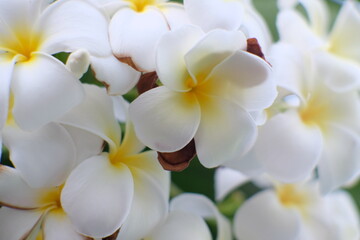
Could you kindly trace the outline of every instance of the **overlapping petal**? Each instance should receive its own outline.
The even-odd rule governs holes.
[[[62,184],[72,169],[75,164],[76,158],[76,151],[73,140],[65,128],[58,124],[54,123],[50,123],[35,131],[27,132],[15,127],[5,127],[3,134],[4,134],[3,139],[4,143],[8,148],[10,152],[11,160],[16,167],[21,173],[25,181],[31,186],[36,188],[57,186]]]
[[[42,53],[33,54],[34,59],[27,62],[17,63],[12,80],[12,92],[14,95],[14,101],[13,114],[18,125],[25,130],[33,130],[45,124],[58,118],[75,106],[80,103],[84,95],[82,87],[80,83],[65,67],[61,62],[50,56]]]
[[[218,166],[225,162],[239,157],[247,152],[253,144],[255,140],[257,132],[255,124],[250,115],[238,105],[222,99],[203,95],[200,101],[201,105],[201,120],[198,131],[196,132],[195,139],[197,153],[200,161],[204,166],[209,168]]]
[[[7,120],[8,115],[10,92],[11,81],[13,72],[14,64],[16,64],[12,61],[3,61],[2,54],[0,54],[0,128],[2,128]]]
[[[169,26],[171,30],[174,30],[183,26],[183,25],[190,24],[190,20],[187,15],[184,9],[183,5],[182,5],[178,3],[171,2],[167,2],[163,4],[159,4],[159,7],[164,15]]]
[[[121,164],[114,166],[110,162],[106,153],[102,155],[93,157],[81,163],[70,175],[62,191],[61,199],[62,206],[74,225],[76,230],[85,235],[99,238],[108,236],[114,233],[123,224],[129,213],[133,199],[134,187],[133,179],[130,171],[125,165]]]
[[[176,93],[163,86],[151,90],[139,96],[130,106],[130,116],[134,124],[136,133],[140,140],[146,145],[155,150],[163,152],[171,152],[176,151],[184,147],[194,136],[199,125],[200,119],[200,106],[195,96],[190,93]]]
[[[151,71],[155,70],[155,48],[161,36],[169,30],[169,29],[164,17],[158,9],[149,7],[146,11],[140,14],[129,8],[120,9],[113,17],[110,23],[109,30],[110,42],[115,56],[119,58],[126,57],[130,57],[137,67],[139,69],[143,71]]]

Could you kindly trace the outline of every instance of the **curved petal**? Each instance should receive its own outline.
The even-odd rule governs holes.
[[[145,147],[143,143],[137,138],[133,124],[130,122],[126,122],[126,127],[124,139],[121,144],[117,151],[117,155],[127,156],[136,154],[141,152]],[[140,155],[135,155],[138,156]]]
[[[43,195],[45,192],[44,190],[31,188],[22,178],[20,172],[16,169],[1,165],[0,166],[0,205],[7,206],[14,208],[25,209],[35,209],[44,205],[40,201],[39,196]]]
[[[212,238],[211,234],[208,227],[203,219],[199,216],[186,212],[177,211],[173,211],[169,213],[169,214],[164,223],[156,228],[150,236],[149,239],[158,240],[182,240],[186,239],[207,240],[211,240]]]
[[[182,194],[174,198],[171,202],[171,207],[172,211],[182,211],[198,215],[206,219],[210,218],[214,218],[217,223],[217,235],[216,240],[231,240],[232,238],[230,223],[225,217],[220,214],[214,203],[207,198],[199,194],[194,194],[188,193],[186,194]]]
[[[39,220],[43,212],[38,210],[30,211],[19,210],[2,207],[0,210],[0,239],[13,240],[25,239],[29,233]]]
[[[169,30],[168,26],[164,17],[157,8],[148,8],[145,12],[138,13],[128,8],[123,8],[114,15],[110,23],[109,30],[110,42],[115,56],[119,58],[124,57],[130,57],[137,67],[143,71],[151,71],[155,70],[155,48],[161,36]]]
[[[279,202],[274,193],[270,190],[260,193],[247,200],[239,209],[236,213],[234,219],[234,225],[235,235],[237,239],[252,240],[261,240],[265,239],[272,240],[296,240],[300,231],[301,225],[299,216],[289,208],[284,208]],[[259,231],[254,230],[259,228]]]
[[[358,4],[354,1],[345,1],[339,13],[329,39],[329,51],[336,54],[340,55],[340,56],[354,60],[359,64],[360,62],[360,48],[358,43],[360,42],[360,32],[356,30],[360,28],[360,11],[358,6],[355,5]]]
[[[116,116],[117,121],[125,123],[129,117],[128,118],[128,113],[129,105],[130,103],[121,96],[113,96],[110,98],[112,98],[114,110],[115,118]]]
[[[66,67],[73,73],[76,78],[80,79],[87,71],[89,67],[90,63],[90,56],[87,50],[81,49],[80,49],[71,53],[68,57],[66,63]]]
[[[243,8],[240,2],[236,1],[210,0],[184,0],[184,6],[187,13],[192,23],[201,26],[202,29],[207,32],[213,29],[219,28],[229,30],[237,30],[240,26],[242,21],[243,13]]]
[[[163,4],[158,5],[164,15],[169,26],[171,30],[174,30],[183,26],[184,25],[191,24],[190,20],[187,15],[182,4],[173,2],[167,2]]]
[[[210,168],[218,166],[226,162],[239,157],[248,151],[254,143],[256,137],[257,131],[255,124],[250,115],[239,106],[229,101],[219,99],[214,97],[202,96],[201,103],[201,120],[198,131],[195,136],[195,144],[199,160],[205,167]]]
[[[274,177],[285,182],[293,182],[302,180],[309,176],[319,160],[323,145],[322,135],[319,129],[315,127],[311,127],[303,124],[296,112],[289,111],[288,112],[279,114],[270,119],[259,131],[259,135],[254,148],[256,159],[263,164],[265,171]]]
[[[36,26],[37,30],[43,34],[44,42],[41,47],[42,51],[51,54],[59,52],[69,52],[80,49],[87,49],[91,55],[100,56],[107,56],[111,54],[111,50],[108,37],[108,20],[100,11],[90,4],[84,1],[74,0],[76,1],[57,1],[51,4],[41,15]]]
[[[9,150],[12,162],[21,173],[25,181],[31,186],[35,188],[58,186],[62,184],[65,180],[75,164],[76,158],[76,154],[73,140],[67,131],[61,125],[54,123],[49,123],[43,127],[31,132],[26,132],[16,127],[5,127],[3,134],[3,141]]]
[[[83,91],[82,86],[78,80],[66,68],[60,61],[51,56],[43,54],[36,53],[30,61],[21,63],[17,63],[12,82],[12,89],[14,96],[14,102],[13,113],[15,120],[20,127],[26,130],[33,130],[45,124],[58,118],[75,106],[83,99]]]
[[[232,191],[238,187],[249,181],[249,178],[245,175],[238,171],[225,167],[221,167],[223,168],[218,168],[216,169],[214,177],[215,181],[215,197],[216,201],[221,201]]]
[[[140,140],[146,145],[155,150],[162,152],[173,152],[183,148],[194,136],[200,123],[200,108],[196,97],[190,93],[176,93],[163,86],[146,92],[141,95],[130,104],[130,117],[133,121],[136,133]]]
[[[214,68],[215,67],[229,57],[236,51],[245,49],[247,44],[245,35],[239,31],[228,31],[220,29],[217,29],[212,31],[207,34],[185,55],[185,59],[186,65],[193,79],[199,84],[207,80],[208,77]],[[231,74],[235,69],[231,69]]]
[[[61,240],[65,239],[78,240],[87,240],[88,238],[76,232],[70,220],[62,210],[54,210],[56,211],[51,211],[46,217],[44,221],[42,226],[43,228],[43,237],[44,239],[53,240]]]
[[[128,216],[133,199],[134,185],[131,173],[125,165],[121,164],[116,166],[111,164],[105,153],[103,155],[90,158],[80,164],[73,171],[66,182],[61,194],[61,199],[62,207],[68,215],[74,226],[77,231],[87,236],[95,237],[99,238],[109,236],[119,229]]]
[[[343,185],[353,178],[357,174],[360,172],[360,164],[359,160],[360,154],[360,138],[358,134],[345,127],[334,125],[330,125],[327,129],[326,135],[324,139],[324,146],[318,170],[319,170],[319,177],[321,192],[327,193]]]
[[[107,86],[107,90],[110,95],[119,95],[124,94],[131,90],[135,86],[138,81],[140,77],[141,73],[135,70],[128,65],[123,63],[118,60],[112,55],[100,58],[98,57],[91,57],[91,66],[95,73],[96,78],[101,82],[105,82]]]
[[[328,31],[330,20],[330,12],[327,5],[326,1],[322,0],[299,0],[299,1],[304,7],[311,23],[312,30],[317,34],[321,36],[326,36]]]
[[[113,109],[112,101],[110,97],[106,94],[105,89],[92,85],[84,85],[84,87],[86,94],[85,98],[82,103],[74,108],[65,115],[60,119],[58,121],[63,124],[68,125],[85,130],[94,134],[102,138],[109,143],[112,149],[116,149],[120,145],[121,131],[119,126],[114,116]]]
[[[6,59],[3,59],[3,54],[0,54],[0,129],[3,129],[2,128],[6,122],[8,117],[9,102],[10,96],[10,89],[12,76],[15,63],[12,61],[6,61]]]
[[[170,32],[165,34],[160,40],[158,45],[156,57],[156,61],[157,73],[162,83],[167,87],[175,91],[185,91],[190,90],[190,86],[188,86],[187,81],[190,77],[186,66],[184,57],[187,52],[195,45],[204,34],[199,28],[191,25],[186,25],[179,29]]]
[[[154,180],[153,176],[149,175],[145,170],[141,170],[134,168],[130,168],[134,181],[134,196],[130,212],[118,235],[118,239],[136,240],[141,239],[150,233],[150,232],[166,215],[168,211],[168,201],[169,195],[164,196],[162,188]],[[141,226],[137,225],[141,221]],[[170,179],[168,174],[168,183]]]

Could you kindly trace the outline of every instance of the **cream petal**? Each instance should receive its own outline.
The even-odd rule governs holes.
[[[16,169],[1,165],[0,166],[0,205],[8,206],[13,208],[26,209],[35,209],[45,205],[40,202],[39,196],[45,193],[46,190],[32,188],[25,182],[21,176],[20,172]]]
[[[198,131],[195,136],[195,144],[199,160],[205,167],[210,168],[218,166],[226,162],[234,159],[246,153],[254,143],[256,137],[257,131],[255,124],[250,115],[239,106],[229,101],[213,97],[203,96],[201,100],[201,120]]]
[[[217,29],[210,32],[203,37],[185,56],[185,60],[187,68],[193,79],[199,84],[207,80],[208,77],[214,68],[232,55],[235,51],[242,50],[246,48],[246,37],[242,32],[238,31],[228,31],[220,29]],[[236,68],[230,72],[231,75],[235,70]],[[235,67],[241,67],[241,65],[239,65]]]
[[[84,95],[82,86],[78,80],[72,75],[60,61],[49,55],[37,53],[33,55],[33,59],[26,62],[17,63],[12,82],[12,89],[14,96],[14,102],[13,113],[16,123],[22,128],[26,130],[33,130],[44,125],[49,122],[55,120],[75,106],[80,103]]]
[[[241,3],[238,1],[209,0],[184,0],[184,6],[187,13],[192,23],[202,27],[202,29],[207,32],[213,29],[219,28],[229,30],[237,30],[240,26],[242,21],[243,15],[244,10]]]
[[[10,93],[11,80],[12,78],[14,66],[15,63],[12,61],[8,61],[1,59],[2,55],[0,52],[0,106],[0,128],[1,130],[7,120],[8,116],[9,103]]]
[[[54,210],[56,211],[51,211],[46,217],[42,226],[43,228],[43,238],[47,240],[62,240],[66,239],[77,240],[87,240],[88,238],[76,232],[70,220],[62,210]]]
[[[42,51],[52,54],[59,52],[69,52],[80,49],[87,49],[91,55],[98,56],[107,56],[111,54],[111,50],[108,37],[108,21],[104,14],[103,14],[92,5],[84,1],[56,1],[43,11],[36,27],[44,36],[44,42],[41,47]],[[70,21],[65,21],[62,19],[67,19]]]
[[[132,176],[130,171],[125,165],[121,164],[116,166],[111,164],[106,153],[103,155],[92,157],[84,161],[73,170],[66,182],[61,194],[61,200],[62,206],[73,224],[75,229],[79,232],[87,236],[95,237],[99,238],[109,236],[119,229],[128,216],[133,200],[134,185]]]
[[[13,240],[26,239],[29,233],[39,220],[42,214],[42,211],[36,210],[33,211],[27,210],[28,211],[12,209],[5,207],[0,208],[0,239]]]
[[[110,23],[109,30],[110,42],[115,56],[119,58],[124,57],[130,57],[137,67],[143,71],[155,71],[155,52],[156,46],[161,36],[169,30],[168,26],[164,17],[157,8],[148,8],[145,12],[138,13],[129,8],[123,8],[114,15]]]
[[[130,156],[141,152],[145,147],[145,145],[137,138],[133,124],[130,122],[126,122],[126,127],[124,139],[121,144],[117,151],[118,156],[119,155],[126,156]]]
[[[130,117],[134,124],[136,134],[143,143],[153,149],[162,152],[174,152],[184,147],[194,136],[199,125],[200,119],[200,109],[199,104],[195,96],[190,93],[176,93],[163,86],[146,92],[142,94],[130,104]]]
[[[85,130],[102,138],[110,144],[111,149],[116,149],[120,144],[121,135],[121,131],[119,126],[114,116],[113,109],[112,100],[106,93],[105,89],[92,85],[84,85],[84,87],[86,94],[85,98],[82,103],[74,108],[66,114],[60,119],[58,121],[63,124],[68,125]]]
[[[3,134],[3,141],[9,150],[11,160],[14,165],[21,173],[25,181],[34,188],[49,187],[61,185],[65,180],[75,164],[76,158],[76,154],[73,140],[67,131],[61,125],[54,123],[50,123],[34,131],[27,132],[15,127],[5,127]]]
[[[257,141],[254,148],[256,159],[263,164],[265,172],[278,179],[285,182],[291,182],[303,180],[311,174],[319,160],[323,145],[322,135],[320,129],[306,125],[302,122],[297,113],[290,110],[288,112],[282,113],[275,116],[271,119],[260,129]]]
[[[299,1],[304,7],[306,11],[310,21],[311,25],[313,31],[320,36],[325,36],[328,34],[328,30],[330,22],[330,11],[328,8],[326,1],[322,0],[299,0]]]
[[[171,30],[174,30],[183,26],[184,25],[191,24],[190,20],[187,15],[182,4],[177,3],[173,2],[167,2],[165,3],[160,5],[161,11],[164,15],[169,26]]]
[[[319,178],[321,190],[323,193],[327,193],[345,184],[360,172],[360,162],[358,161],[360,154],[360,138],[358,134],[345,127],[333,124],[327,127],[326,135],[324,138],[324,146],[318,170],[319,170]]]
[[[160,40],[158,45],[156,57],[156,61],[157,73],[162,83],[167,87],[175,91],[186,91],[190,90],[190,86],[188,86],[187,81],[190,77],[186,65],[184,57],[187,52],[195,45],[204,34],[200,28],[190,25],[186,25],[179,29],[170,32],[165,34]]]
[[[83,75],[85,73],[86,73],[89,67],[90,63],[90,56],[87,50],[81,49],[80,49],[71,53],[68,58],[66,62],[66,67],[73,73],[76,78],[80,79]]]
[[[246,201],[237,211],[234,218],[234,227],[236,239],[240,240],[261,240],[265,239],[270,240],[297,240],[301,227],[300,218],[292,209],[283,207],[278,200],[275,194],[271,190],[267,190],[256,195]],[[257,231],[254,229],[260,229]]]
[[[138,81],[140,77],[141,73],[135,70],[128,65],[119,61],[112,55],[109,56],[100,58],[101,57],[91,57],[91,66],[95,73],[96,78],[100,81],[106,83],[108,93],[111,95],[119,95],[124,94],[128,92],[135,86]]]

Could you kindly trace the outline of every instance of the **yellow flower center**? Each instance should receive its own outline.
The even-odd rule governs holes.
[[[13,94],[10,94],[9,103],[8,109],[8,113],[7,118],[6,125],[12,125],[12,126],[16,125],[16,123],[13,116],[12,111],[14,103],[14,98]]]
[[[314,101],[309,101],[308,104],[300,109],[300,116],[303,122],[308,125],[317,125],[321,127],[323,127],[323,125],[329,117],[330,111],[329,112],[329,107],[327,105],[324,101],[318,101],[312,100]]]
[[[297,208],[301,210],[304,210],[309,203],[310,203],[309,194],[303,189],[296,185],[290,184],[283,184],[285,185],[280,185],[276,186],[276,192],[279,200],[281,204],[287,207],[293,207]]]
[[[62,209],[61,201],[60,200],[61,192],[64,186],[65,185],[60,185],[62,186],[55,187],[45,193],[41,196],[40,197],[40,202],[48,207],[52,206],[55,210],[58,209]]]
[[[151,5],[156,5],[157,0],[125,0],[127,1],[131,4],[131,8],[138,12],[142,12],[145,11],[146,7],[150,6]]]

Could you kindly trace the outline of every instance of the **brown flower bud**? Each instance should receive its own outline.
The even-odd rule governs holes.
[[[138,83],[137,84],[137,90],[139,94],[141,94],[149,90],[158,86],[156,83],[156,82],[158,78],[157,74],[154,70],[154,72],[144,73],[140,78]]]

